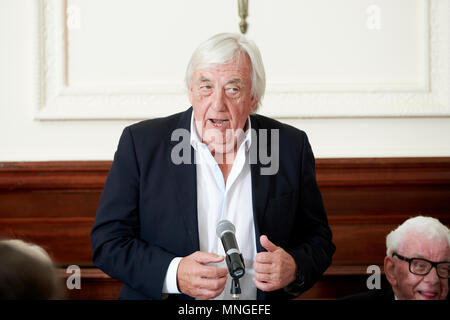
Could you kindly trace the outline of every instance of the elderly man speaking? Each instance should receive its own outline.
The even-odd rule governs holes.
[[[183,112],[163,118],[139,122],[124,129],[104,188],[91,234],[94,264],[112,277],[123,283],[120,299],[230,299],[230,278],[224,259],[225,253],[220,240],[216,235],[216,227],[219,221],[228,220],[235,226],[235,236],[245,267],[245,275],[240,279],[242,299],[284,299],[296,297],[311,287],[331,263],[335,249],[319,189],[316,182],[314,157],[306,134],[295,128],[255,113],[265,92],[265,73],[260,53],[255,44],[239,34],[218,34],[201,44],[192,55],[186,74],[186,82],[192,107]]]

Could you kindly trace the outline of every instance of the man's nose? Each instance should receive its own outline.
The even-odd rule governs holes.
[[[213,97],[212,106],[215,111],[222,111],[226,108],[225,105],[225,98],[223,90],[216,90]]]

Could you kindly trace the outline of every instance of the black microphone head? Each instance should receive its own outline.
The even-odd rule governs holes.
[[[216,229],[216,233],[217,237],[221,238],[222,234],[226,232],[232,232],[234,235],[235,231],[235,227],[230,221],[226,220],[220,220],[218,224]]]

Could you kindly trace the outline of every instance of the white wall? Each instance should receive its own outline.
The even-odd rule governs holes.
[[[238,32],[237,1],[209,0],[132,1],[80,0],[0,0],[0,161],[85,160],[112,160],[120,134],[125,126],[143,119],[165,115],[186,109],[189,105],[183,89],[184,69],[192,51],[199,42],[218,32]],[[268,85],[261,113],[278,118],[307,132],[317,158],[342,157],[383,157],[450,156],[450,103],[449,5],[448,0],[302,0],[250,0],[249,35],[260,47],[266,67]],[[80,7],[80,21],[71,20],[72,28],[66,28],[66,10]],[[380,21],[370,6],[376,4],[380,10]]]

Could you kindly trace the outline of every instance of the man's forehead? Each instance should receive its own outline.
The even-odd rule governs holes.
[[[251,80],[251,75],[248,70],[236,68],[232,69],[217,67],[209,68],[204,69],[196,70],[193,75],[193,81],[200,82],[211,82],[220,79],[228,83],[241,83],[246,81]]]
[[[250,77],[251,79],[251,66],[250,59],[245,55],[242,54],[235,57],[230,61],[225,63],[204,65],[199,67],[195,69],[193,75],[198,79],[202,76],[208,78],[216,74],[228,74],[232,77],[236,78],[243,79]]]
[[[436,239],[432,239],[423,235],[419,234],[411,234],[410,236],[406,236],[403,241],[400,245],[399,250],[400,248],[404,255],[408,255],[408,257],[427,258],[431,255],[434,256],[438,255],[445,259],[450,259],[450,248],[448,242],[445,238]]]
[[[200,73],[197,80],[200,82],[210,82],[214,80],[214,77],[211,77],[207,75]],[[238,84],[242,82],[243,80],[239,77],[231,77],[225,81],[227,82],[225,83],[234,83]]]

